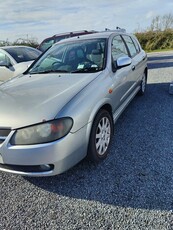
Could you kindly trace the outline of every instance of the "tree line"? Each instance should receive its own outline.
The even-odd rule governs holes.
[[[146,30],[142,32],[136,32],[135,34],[137,37],[143,49],[147,51],[157,50],[168,49],[173,49],[173,14],[171,13],[169,13],[162,16],[155,16],[152,20],[150,27]]]
[[[38,43],[36,38],[19,38],[13,42],[11,42],[7,39],[6,41],[2,40],[0,40],[0,46],[8,46],[12,45],[13,46],[21,45],[33,47],[35,48],[38,47],[39,43]]]

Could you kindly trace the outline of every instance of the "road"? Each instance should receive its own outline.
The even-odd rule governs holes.
[[[173,96],[168,93],[169,84],[173,79],[173,53],[161,53],[149,54],[149,74],[146,94],[143,96],[137,96],[124,112],[117,122],[115,128],[115,134],[112,142],[110,154],[106,160],[98,165],[93,165],[85,160],[67,172],[61,175],[47,178],[27,178],[0,172],[0,230],[39,229],[58,229],[104,230],[125,229],[129,230],[142,229],[160,230],[173,229],[173,116]]]

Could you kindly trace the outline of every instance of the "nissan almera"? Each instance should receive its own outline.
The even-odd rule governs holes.
[[[62,173],[70,168],[87,156],[94,162],[98,162],[106,158],[109,150],[114,128],[114,123],[129,103],[137,93],[144,94],[147,80],[147,57],[136,38],[132,35],[119,31],[107,31],[63,40],[54,45],[35,62],[30,67],[26,72],[4,83],[0,87],[0,170],[3,171],[28,176],[50,176]]]

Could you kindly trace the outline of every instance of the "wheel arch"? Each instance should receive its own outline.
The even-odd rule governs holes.
[[[105,103],[99,103],[99,105],[95,106],[95,107],[92,113],[91,113],[87,129],[87,132],[86,133],[88,142],[89,142],[89,138],[90,138],[91,131],[93,124],[94,121],[96,117],[100,110],[104,110],[108,111],[112,118],[112,122],[113,120],[113,116],[112,107],[110,101],[105,101]],[[114,121],[113,124],[114,126]]]
[[[112,113],[112,109],[111,105],[107,103],[108,104],[105,104],[100,107],[95,115],[95,116],[90,124],[90,129],[88,133],[88,139],[87,154],[87,158],[94,162],[98,162],[97,163],[106,158],[107,154],[108,154],[113,133],[114,127],[113,117]],[[96,147],[96,141],[95,137],[97,128],[96,128],[100,121],[102,121],[99,119],[105,117],[103,116],[107,116],[107,119],[111,120],[109,124],[110,124],[110,130],[112,131],[109,131],[110,137],[110,139],[103,139],[106,137],[103,137],[102,141],[105,143],[107,143],[107,147],[104,151],[103,155],[99,153]],[[99,136],[100,140],[102,139]],[[105,132],[105,130],[103,131],[101,132]],[[104,135],[103,133],[101,134]],[[94,142],[93,140],[94,137]],[[104,114],[106,115],[103,115]]]

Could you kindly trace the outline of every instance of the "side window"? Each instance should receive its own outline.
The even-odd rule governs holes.
[[[128,53],[125,45],[123,40],[122,40],[121,36],[118,35],[114,37],[112,43],[112,55],[113,61],[115,61],[120,57],[128,56]]]
[[[66,50],[64,46],[62,46],[58,49],[55,49],[54,53],[53,51],[51,57],[55,58],[58,62],[59,61],[63,62],[63,57],[65,53]]]
[[[0,66],[4,66],[4,65],[8,66],[11,65],[10,59],[4,54],[5,53],[0,52]]]
[[[139,44],[135,38],[132,38],[133,41],[137,51],[139,53],[141,49]]]
[[[137,51],[135,46],[130,36],[124,35],[123,34],[123,39],[124,39],[127,45],[131,55],[133,58],[137,53]]]
[[[49,39],[45,40],[41,43],[40,48],[41,51],[43,52],[48,49],[48,48],[54,44],[54,39]]]

